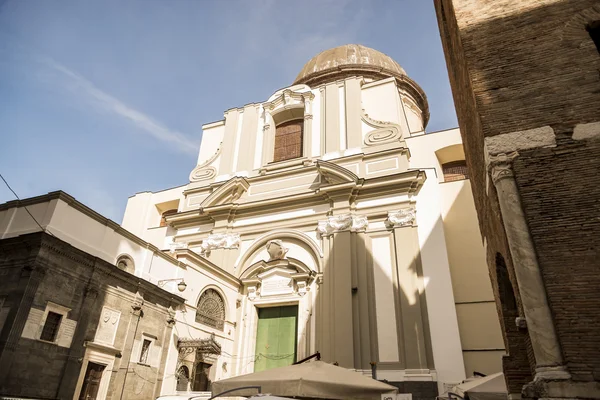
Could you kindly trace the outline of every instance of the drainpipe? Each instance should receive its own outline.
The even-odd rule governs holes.
[[[377,380],[377,371],[376,362],[370,362],[371,367],[372,377],[375,380]]]

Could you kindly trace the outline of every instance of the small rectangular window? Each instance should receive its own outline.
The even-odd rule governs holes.
[[[63,315],[53,312],[48,312],[48,314],[41,334],[40,339],[45,341],[54,342],[56,338],[60,325]]]
[[[466,163],[463,159],[459,161],[455,161],[443,164],[442,166],[444,177],[444,182],[458,181],[459,180],[469,179],[469,175]]]
[[[600,20],[589,23],[586,27],[586,29],[594,43],[596,47],[598,52],[600,53]]]
[[[147,364],[148,362],[148,357],[152,341],[147,339],[143,340],[142,348],[140,354],[139,363],[143,364]]]

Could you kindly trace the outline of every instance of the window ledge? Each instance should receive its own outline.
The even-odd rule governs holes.
[[[300,166],[309,164],[312,160],[308,157],[300,157],[293,159],[269,163],[259,169],[259,175],[264,175],[268,172],[282,169]]]

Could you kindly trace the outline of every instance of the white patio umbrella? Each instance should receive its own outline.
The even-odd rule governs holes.
[[[238,387],[251,386],[261,386],[261,393],[267,393],[276,396],[327,399],[381,399],[381,394],[398,392],[396,387],[378,381],[351,370],[320,361],[315,361],[267,370],[213,382],[211,387],[213,396]],[[228,394],[228,396],[250,396],[256,394],[256,388]]]

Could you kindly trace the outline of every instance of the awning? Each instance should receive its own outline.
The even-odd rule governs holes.
[[[261,387],[262,393],[270,394],[275,396],[329,399],[381,399],[381,394],[398,392],[396,387],[378,381],[357,372],[320,361],[314,361],[279,368],[275,368],[263,371],[214,382],[211,387],[213,396],[222,392],[239,387],[256,385]],[[250,396],[256,394],[256,390],[248,390],[229,394],[228,396]]]
[[[452,392],[464,398],[468,398],[471,400],[505,400],[509,398],[503,372],[498,373],[470,380],[456,386],[452,390]]]

